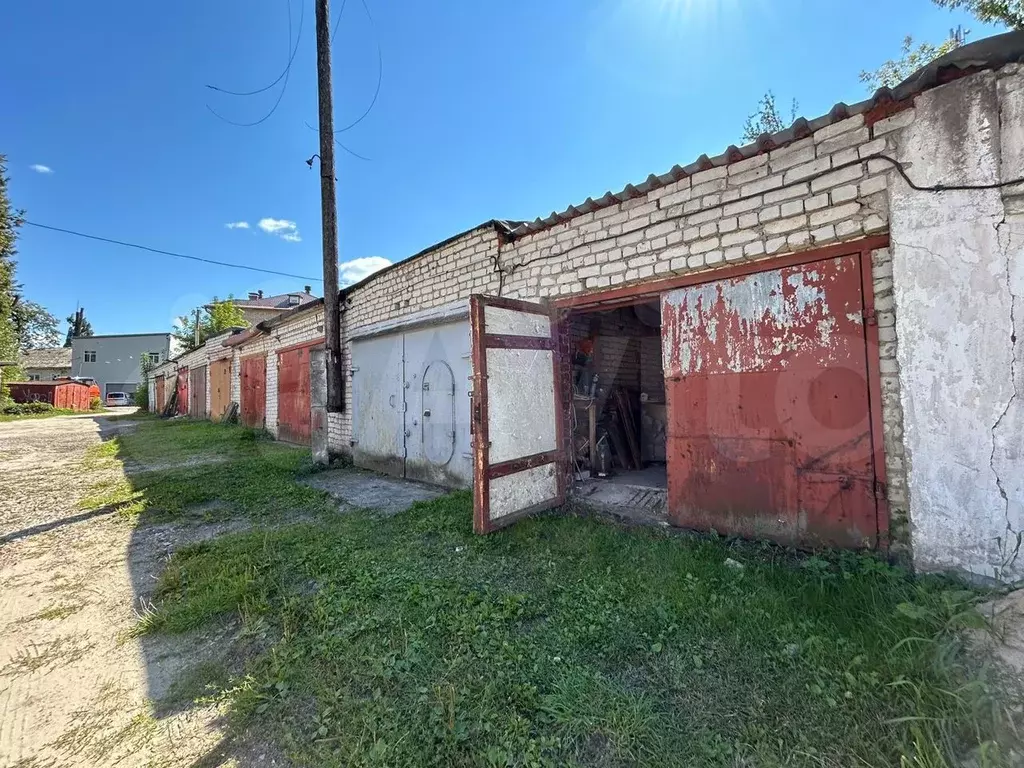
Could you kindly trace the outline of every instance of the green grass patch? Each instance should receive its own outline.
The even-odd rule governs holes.
[[[970,747],[985,744],[987,765],[998,765],[995,700],[960,646],[959,629],[978,622],[973,593],[939,578],[916,578],[873,559],[848,553],[801,558],[781,548],[684,537],[657,530],[628,530],[594,520],[552,517],[532,519],[485,538],[471,534],[471,496],[463,492],[416,506],[393,519],[361,512],[275,529],[237,534],[190,546],[174,555],[159,584],[156,609],[139,625],[139,632],[181,633],[240,614],[244,639],[258,639],[244,675],[221,687],[237,728],[259,726],[303,765],[862,766],[954,766]],[[268,453],[216,491],[233,504],[256,498],[243,485],[299,467],[298,460]],[[193,504],[199,496],[186,490],[201,474],[173,486]],[[725,565],[728,557],[743,563],[742,570]]]
[[[0,413],[0,423],[13,421],[30,420],[50,418],[60,416],[74,415],[82,412],[75,411],[68,409],[54,409],[38,412],[10,413]]]
[[[148,521],[171,520],[196,512],[204,521],[243,515],[267,519],[331,511],[335,508],[325,493],[297,482],[301,477],[316,471],[308,451],[274,442],[261,433],[236,426],[185,420],[164,421],[150,418],[139,420],[135,429],[89,449],[82,464],[89,471],[126,462],[129,475],[108,477],[95,481],[78,505],[85,511],[115,504],[121,513],[133,516],[144,515]]]

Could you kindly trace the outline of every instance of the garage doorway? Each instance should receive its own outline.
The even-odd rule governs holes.
[[[649,299],[631,305],[605,309],[570,311],[561,324],[568,339],[571,394],[569,444],[575,496],[588,504],[620,516],[646,522],[666,522],[668,481],[666,441],[667,407],[661,348],[661,311],[658,299]]]
[[[667,522],[680,527],[782,542],[806,547],[887,548],[889,514],[886,494],[877,327],[873,305],[872,251],[889,245],[886,235],[754,263],[554,301],[573,320],[582,310],[591,313],[634,306],[647,299],[660,301],[662,361],[665,379],[667,498]],[[572,445],[580,459],[579,434]]]

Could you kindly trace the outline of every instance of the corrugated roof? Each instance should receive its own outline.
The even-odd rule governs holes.
[[[72,363],[72,348],[57,347],[28,350],[21,355],[20,364],[21,368],[70,368]]]
[[[859,114],[872,113],[879,119],[908,106],[914,96],[926,90],[974,72],[999,68],[1009,63],[1024,61],[1024,31],[1014,31],[980,40],[958,48],[923,67],[893,89],[881,88],[869,99],[850,105],[839,102],[826,114],[810,120],[800,117],[787,129],[773,134],[763,134],[753,143],[740,147],[731,144],[723,153],[710,157],[705,154],[686,166],[676,165],[661,175],[652,174],[638,185],[628,184],[618,192],[609,191],[597,199],[589,197],[579,205],[571,205],[562,212],[552,211],[548,216],[512,226],[512,238],[535,233],[567,221],[577,216],[626,201],[699,172],[735,163],[779,148],[806,137],[831,124]]]

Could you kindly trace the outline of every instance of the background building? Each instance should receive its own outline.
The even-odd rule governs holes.
[[[262,291],[249,292],[246,299],[235,298],[231,300],[234,305],[241,309],[248,324],[253,326],[265,320],[269,320],[283,312],[291,310],[317,300],[316,296],[311,293],[311,286],[307,285],[300,291],[269,296],[264,296]],[[213,305],[206,305],[208,309]]]
[[[72,348],[57,347],[28,350],[21,355],[20,365],[29,381],[48,381],[58,378],[70,376],[72,353]]]
[[[143,380],[142,362],[145,357],[153,364],[164,362],[178,353],[179,345],[170,333],[99,335],[73,339],[71,353],[71,375],[75,377],[92,377],[100,388],[103,397],[112,392],[133,393]]]

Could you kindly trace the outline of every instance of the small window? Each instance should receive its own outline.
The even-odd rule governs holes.
[[[300,304],[301,298],[298,294],[290,294],[288,297],[288,304],[291,306],[296,306]]]
[[[40,375],[38,374],[31,374],[27,377],[29,381],[40,381]]]
[[[96,362],[96,351],[92,350],[93,351],[88,350],[84,351],[84,362]]]
[[[147,359],[150,364],[158,364],[160,361],[160,352],[147,352],[146,355]]]

